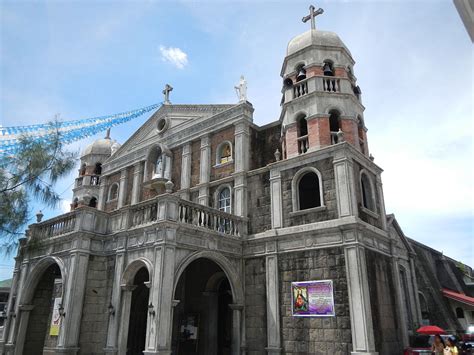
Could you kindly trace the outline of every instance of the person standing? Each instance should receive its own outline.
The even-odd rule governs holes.
[[[459,353],[458,349],[456,345],[456,338],[453,336],[452,336],[447,339],[446,349],[445,347],[444,351],[444,355],[458,355]]]
[[[432,345],[431,350],[434,355],[444,355],[444,350],[446,346],[442,337],[438,334],[434,336],[434,340]]]

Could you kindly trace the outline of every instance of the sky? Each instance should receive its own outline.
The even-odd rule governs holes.
[[[69,1],[63,0],[45,1],[1,0],[0,5],[0,124],[4,126],[24,125],[47,122],[59,113],[62,120],[87,118],[139,108],[163,101],[161,91],[166,83],[172,84],[171,102],[180,104],[237,103],[234,87],[243,73],[248,82],[248,96],[255,109],[253,122],[262,125],[279,119],[282,80],[280,72],[288,40],[310,28],[300,20],[308,13],[308,1],[113,1],[101,0]],[[317,28],[336,32],[350,50],[356,62],[354,69],[362,94],[370,151],[384,171],[382,175],[387,213],[394,213],[406,235],[474,267],[473,208],[473,46],[452,1],[319,1],[313,5],[324,8],[325,13],[317,18]],[[36,203],[31,206],[32,213],[41,209],[48,219],[68,209],[72,194],[72,186],[77,170],[55,186],[64,200],[59,208],[51,209]],[[111,137],[123,143],[151,114],[112,129]],[[10,278],[13,260],[11,256],[0,256],[0,279]],[[93,140],[105,136],[101,133],[68,146],[72,151],[80,151]]]

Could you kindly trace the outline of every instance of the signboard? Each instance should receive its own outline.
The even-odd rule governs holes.
[[[296,317],[316,317],[335,316],[333,289],[333,284],[332,280],[322,280],[319,281],[292,282],[291,286],[292,306],[292,315]]]
[[[52,316],[50,330],[50,336],[57,336],[59,335],[59,331],[61,319],[59,308],[60,307],[62,298],[59,297],[54,299],[54,302]]]
[[[54,299],[50,330],[50,336],[58,336],[60,327],[61,320],[61,316],[59,311],[62,301],[61,292],[62,294],[62,279],[58,278],[54,280],[53,295]]]

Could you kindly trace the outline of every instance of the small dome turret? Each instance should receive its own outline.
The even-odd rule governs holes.
[[[329,48],[334,47],[338,48],[343,47],[351,56],[350,52],[345,45],[336,33],[328,31],[323,31],[311,29],[295,37],[288,43],[287,50],[287,57],[311,46],[317,46]]]

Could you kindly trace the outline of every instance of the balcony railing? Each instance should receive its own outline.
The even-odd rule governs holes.
[[[297,98],[302,96],[308,93],[308,82],[305,80],[296,83],[293,87],[293,98]]]
[[[352,84],[348,78],[327,76],[313,76],[295,83],[291,86],[287,87],[284,93],[283,102],[288,102],[294,99],[296,99],[314,92],[350,94],[356,96],[352,88]]]
[[[309,145],[308,136],[306,135],[297,138],[298,144],[298,151],[300,154],[305,153],[306,153],[309,148]]]
[[[30,225],[27,237],[42,239],[54,237],[77,231],[86,231],[104,235],[130,229],[141,228],[148,225],[165,221],[170,221],[203,228],[221,234],[239,237],[247,234],[247,223],[245,219],[216,209],[181,199],[176,196],[165,194],[150,200],[109,212],[101,211],[91,207],[83,206],[71,212],[40,223]]]
[[[340,79],[339,78],[329,77],[323,77],[323,90],[327,92],[341,92],[340,81]]]

